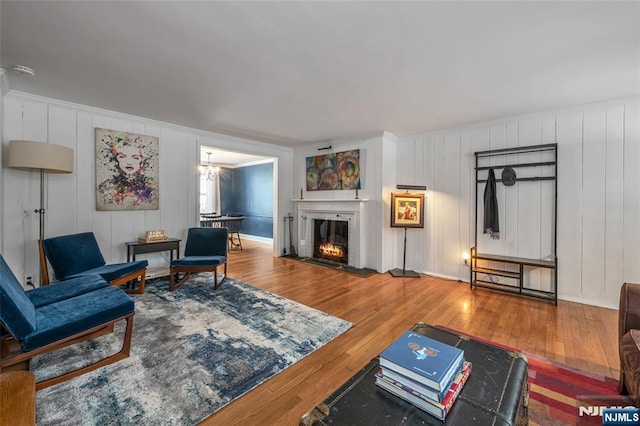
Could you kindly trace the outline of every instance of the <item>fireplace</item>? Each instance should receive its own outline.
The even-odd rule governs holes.
[[[328,260],[343,264],[348,264],[349,242],[349,221],[321,219],[313,219],[313,258]]]
[[[297,204],[298,230],[298,253],[300,257],[317,258],[318,256],[316,241],[331,242],[333,246],[326,247],[322,259],[339,262],[354,268],[367,268],[365,247],[366,243],[364,209],[367,199],[297,199],[293,201]],[[340,249],[344,254],[337,259],[335,253]],[[319,226],[322,230],[316,230],[316,221],[320,222]],[[321,225],[326,221],[327,225]],[[333,233],[341,236],[331,235]]]

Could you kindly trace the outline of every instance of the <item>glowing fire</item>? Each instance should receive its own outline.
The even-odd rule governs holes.
[[[319,249],[320,253],[324,255],[341,258],[345,255],[344,254],[343,250],[341,247],[329,242],[329,243],[320,244]]]

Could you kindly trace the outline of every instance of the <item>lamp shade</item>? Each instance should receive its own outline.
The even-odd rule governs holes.
[[[32,141],[16,140],[10,141],[8,156],[8,167],[13,168],[29,170],[35,169],[42,170],[47,173],[69,173],[73,172],[73,149],[59,145]]]

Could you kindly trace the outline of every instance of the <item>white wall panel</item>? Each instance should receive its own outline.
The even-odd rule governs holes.
[[[558,282],[558,296],[576,299],[580,297],[582,290],[582,213],[581,209],[582,203],[582,112],[571,112],[559,115],[557,119],[558,165],[558,257],[559,261]]]
[[[605,259],[605,210],[606,202],[603,198],[605,191],[605,140],[606,136],[605,115],[605,108],[599,108],[595,110],[585,111],[583,118],[583,157],[582,180],[583,191],[582,202],[582,276],[590,278],[583,280],[582,292],[595,301],[602,300],[604,295]]]
[[[398,163],[396,184],[414,184],[415,180],[416,172],[415,166],[416,162],[415,158],[418,154],[418,148],[415,139],[410,139],[397,148]],[[418,242],[419,238],[416,238],[416,230],[407,230],[406,269],[412,270],[416,268],[424,251],[419,251]],[[393,249],[392,257],[395,265],[402,265],[404,253],[404,238],[393,238]],[[397,236],[401,234],[404,236],[404,229],[394,228],[391,235]],[[402,190],[397,190],[394,184],[392,192],[396,193],[405,192]],[[390,206],[389,208],[389,217],[390,215]]]
[[[425,251],[423,261],[423,266],[416,269],[424,272],[430,271],[434,272],[438,269],[435,268],[435,236],[436,224],[438,217],[435,210],[437,193],[435,186],[436,177],[435,172],[436,172],[435,141],[432,136],[424,136],[419,138],[419,142],[422,146],[423,155],[417,159],[422,159],[424,183],[427,187],[427,191],[425,197],[425,229],[427,232]]]
[[[3,228],[3,256],[21,282],[24,278],[25,272],[24,256],[26,252],[25,248],[34,243],[37,233],[37,217],[32,211],[38,206],[32,202],[28,192],[34,172],[11,169],[4,169],[3,178],[3,208],[5,224]],[[4,125],[4,149],[8,149],[9,141],[23,139],[23,126],[22,107],[21,103],[5,98]],[[29,273],[36,273],[30,269]]]
[[[555,256],[555,241],[556,223],[555,218],[556,196],[556,191],[555,187],[558,181],[540,181],[540,188],[541,200],[540,209],[540,247],[539,258],[549,260],[553,260]],[[556,128],[555,117],[541,117],[541,136],[540,143],[543,144],[553,143],[556,139]],[[554,271],[540,267],[538,270],[540,281],[540,290],[554,291],[553,284],[553,279]],[[551,152],[546,152],[540,157],[544,161],[549,161],[553,160],[553,156]],[[544,167],[544,174],[553,174],[557,169],[557,164],[556,167]]]
[[[625,124],[624,143],[624,213],[624,274],[623,278],[625,282],[640,282],[640,156],[640,102],[626,104],[624,120]]]
[[[506,247],[505,242],[507,238],[505,225],[506,221],[505,204],[507,188],[511,190],[497,181],[496,186],[496,196],[498,204],[499,231],[500,237],[499,239],[490,238],[489,235],[483,235],[486,248],[486,252],[491,253],[506,254]],[[489,127],[489,136],[490,150],[496,150],[506,148],[505,131],[505,125]],[[494,156],[484,158],[485,161],[480,162],[481,165],[496,166],[494,171],[496,180],[500,180],[503,167],[506,163],[506,156]],[[492,267],[500,269],[504,268],[504,264],[499,264],[492,262]],[[485,177],[489,174],[486,171],[482,173]],[[483,192],[487,184],[482,184]]]
[[[624,218],[623,214],[624,162],[624,105],[618,105],[608,108],[606,112],[605,175],[605,234],[604,267],[605,271],[604,292],[606,304],[614,307],[618,301],[618,290],[624,279]]]
[[[162,198],[160,201],[160,209],[154,210],[145,210],[143,220],[144,225],[139,229],[151,230],[162,229],[161,213],[163,209]],[[162,128],[158,126],[146,124],[144,128],[143,134],[158,137],[162,137]],[[159,258],[161,254],[150,254],[145,258],[150,259]],[[164,144],[160,143],[159,150],[162,159],[163,145]],[[169,235],[175,238],[179,238],[179,235],[172,235],[165,231],[167,235]],[[194,163],[190,163],[192,167],[196,167],[197,163],[194,159]],[[160,174],[162,177],[162,164],[160,164]],[[182,252],[185,244],[181,244],[180,248]],[[194,209],[198,205],[194,203]],[[160,264],[164,265],[164,262]],[[159,266],[157,263],[155,266]]]
[[[511,187],[517,189],[518,208],[511,216],[516,220],[518,230],[516,256],[528,258],[540,258],[541,212],[541,200],[542,194],[548,192],[552,195],[552,182],[522,181]],[[519,121],[518,140],[518,146],[522,147],[541,144],[541,121],[537,119]],[[540,269],[536,268],[529,271],[524,278],[524,287],[541,290],[540,275]],[[538,152],[518,154],[515,163],[529,163],[542,161],[542,154]],[[517,175],[521,177],[533,177],[541,175],[542,167],[532,168],[515,168]],[[553,218],[546,218],[547,222]],[[546,190],[543,191],[543,184]]]
[[[474,237],[476,247],[479,252],[487,252],[487,242],[491,240],[488,236],[483,234],[484,212],[484,206],[483,195],[486,187],[486,183],[481,183],[475,182],[475,193],[470,194],[476,199],[473,203],[476,207],[477,216],[476,220],[478,232]],[[473,153],[481,151],[485,151],[491,149],[489,131],[488,127],[487,128],[472,129],[471,134],[471,148]],[[478,175],[478,179],[483,180],[487,178],[487,171],[481,171]],[[475,178],[475,169],[473,175],[472,179]]]
[[[428,192],[424,191],[414,191],[425,195],[425,203],[423,207],[424,213],[424,228],[420,229],[415,229],[414,246],[412,270],[420,271],[424,268],[425,260],[425,254],[427,251],[429,235],[427,223],[430,219],[428,215],[427,204]],[[414,141],[415,147],[415,155],[413,155],[415,173],[413,180],[407,182],[417,185],[425,185],[429,189],[426,183],[428,171],[424,167],[421,159],[425,157],[427,149],[424,143],[420,143],[417,139]],[[405,181],[399,181],[400,184]]]
[[[370,217],[368,226],[373,227],[376,222],[382,226],[379,239],[374,233],[366,233],[361,244],[367,247],[376,247],[372,250],[367,250],[367,256],[364,264],[373,264],[376,270],[383,272],[395,268],[395,259],[397,255],[397,240],[394,236],[390,224],[391,193],[396,190],[398,172],[399,150],[397,137],[384,131],[381,145],[379,150],[375,149],[378,145],[377,143],[372,144],[374,149],[367,149],[365,160],[375,152],[376,165],[383,171],[378,173],[379,183],[375,186],[380,188],[380,208],[376,210],[378,214]],[[368,211],[372,210],[368,207],[364,208]],[[370,159],[367,164],[371,164]]]
[[[460,133],[453,133],[444,135],[443,148],[443,164],[444,168],[443,173],[444,178],[442,190],[443,196],[442,212],[443,214],[443,235],[447,236],[443,242],[443,267],[444,275],[451,276],[456,276],[460,273],[459,268],[461,256],[460,231],[460,197],[453,195],[461,192],[460,188],[461,184],[460,179],[460,149],[461,137]]]
[[[444,224],[446,219],[444,210],[445,206],[445,199],[447,195],[444,191],[444,166],[443,161],[444,153],[444,149],[443,145],[444,139],[442,135],[436,135],[434,138],[434,156],[435,160],[434,191],[434,227],[433,231],[434,243],[433,242],[435,270],[444,275],[444,238]]]
[[[55,223],[59,233],[65,234],[74,232],[76,224],[76,201],[77,196],[76,185],[76,177],[72,173],[67,174],[47,174],[46,226]],[[64,146],[75,150],[76,144],[76,112],[70,109],[55,107],[51,106],[49,110],[48,128],[48,142]],[[74,171],[76,165],[74,160]]]
[[[458,273],[454,275],[461,278],[469,275],[469,264],[465,265],[462,258],[463,253],[470,254],[470,249],[473,244],[473,238],[472,233],[474,232],[473,223],[475,212],[473,209],[473,182],[475,179],[475,173],[473,172],[475,165],[475,157],[471,149],[471,143],[470,134],[467,130],[460,133],[460,194],[459,198],[460,208],[459,225],[460,229],[459,236],[459,244],[460,248],[457,259],[458,265]]]
[[[502,226],[505,235],[501,235],[505,242],[504,249],[504,255],[517,256],[519,247],[518,243],[519,233],[519,196],[522,185],[516,184],[509,187],[499,184],[505,190],[505,199],[504,210],[505,220]],[[519,139],[519,123],[508,123],[505,127],[505,147],[511,147],[520,146]],[[518,155],[504,155],[505,164],[515,164],[519,162]],[[515,168],[517,177],[521,175],[521,169]],[[502,170],[499,171],[497,178],[501,179]]]

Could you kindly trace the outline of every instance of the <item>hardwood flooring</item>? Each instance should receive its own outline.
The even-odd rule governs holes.
[[[418,278],[394,278],[389,273],[362,278],[321,266],[317,266],[290,259],[272,257],[271,245],[243,240],[244,251],[231,251],[229,258],[229,275],[250,284],[354,323],[352,328],[328,344],[233,402],[202,422],[203,425],[297,425],[301,416],[321,401],[366,364],[401,334],[417,322],[441,325],[546,357],[584,370],[618,378],[617,326],[617,311],[569,302],[559,301],[557,308],[549,302],[529,299],[483,289],[470,290],[469,284],[426,276]]]

